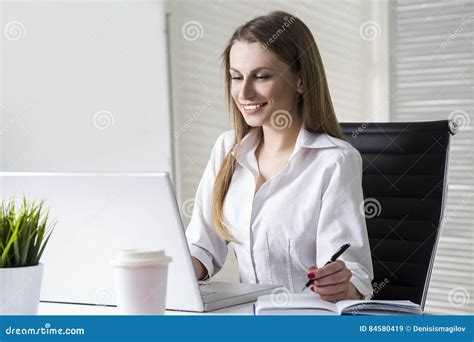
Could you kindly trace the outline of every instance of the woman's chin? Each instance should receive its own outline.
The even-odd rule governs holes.
[[[243,117],[248,126],[253,127],[260,127],[263,125],[265,117],[264,115],[251,115],[243,114]]]

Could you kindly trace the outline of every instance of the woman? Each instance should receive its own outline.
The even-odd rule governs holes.
[[[226,259],[228,243],[232,244],[236,254],[242,282],[283,285],[293,292],[299,292],[310,278],[315,280],[309,289],[329,301],[360,298],[371,295],[373,273],[365,220],[359,209],[363,200],[361,183],[362,165],[360,154],[344,139],[335,115],[320,54],[311,32],[298,18],[283,12],[273,12],[268,15],[257,17],[237,29],[230,40],[223,54],[223,64],[225,68],[227,99],[234,118],[234,130],[222,134],[217,140],[197,191],[193,215],[186,233],[198,279],[207,279],[219,271]],[[337,261],[324,266],[338,248],[348,241],[352,245]]]

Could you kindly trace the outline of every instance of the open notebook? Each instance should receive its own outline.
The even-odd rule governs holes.
[[[288,294],[284,301],[281,297],[277,298],[273,295],[266,295],[260,296],[254,306],[255,314],[258,315],[421,315],[422,311],[419,305],[407,300],[400,301],[384,300],[345,300],[333,303],[320,299],[316,294]]]

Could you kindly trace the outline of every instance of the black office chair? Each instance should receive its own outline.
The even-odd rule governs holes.
[[[361,154],[363,161],[363,188],[366,219],[374,269],[374,299],[407,299],[424,306],[438,241],[447,190],[447,176],[450,142],[450,136],[456,133],[455,122],[446,120],[426,122],[356,123],[342,123],[341,127],[347,139]]]

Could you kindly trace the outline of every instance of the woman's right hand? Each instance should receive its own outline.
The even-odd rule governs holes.
[[[192,263],[198,280],[201,280],[207,277],[207,270],[201,262],[197,259],[198,258],[192,257]]]

